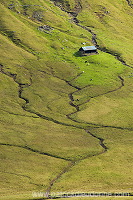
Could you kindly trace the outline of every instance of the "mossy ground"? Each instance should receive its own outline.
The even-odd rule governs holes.
[[[30,199],[32,191],[46,191],[51,180],[55,178],[68,164],[72,160],[82,160],[55,182],[52,189],[54,191],[78,191],[82,190],[105,191],[132,191],[132,152],[132,100],[133,72],[131,68],[133,47],[132,46],[132,10],[126,1],[122,0],[116,1],[81,1],[82,8],[78,14],[79,24],[88,27],[97,34],[97,42],[100,47],[97,55],[81,57],[77,54],[78,49],[85,44],[93,46],[91,33],[72,22],[70,15],[63,11],[51,1],[44,1],[39,0],[35,1],[6,1],[1,0],[0,11],[1,24],[0,45],[0,91],[1,95],[0,102],[1,105],[0,112],[1,164],[0,172],[1,176],[0,195],[2,199]],[[86,133],[84,129],[89,129],[91,133],[99,137],[103,138],[108,150],[106,153],[96,156],[90,157],[103,151],[98,139]],[[72,0],[63,1],[63,6],[66,11],[76,12],[78,3]],[[73,103],[80,107],[80,112],[76,112],[76,108],[70,104],[70,94],[73,94]],[[49,31],[38,29],[43,25],[47,25],[53,28]],[[49,154],[52,156],[43,155],[24,148],[26,147],[45,153]],[[130,66],[123,65],[115,56],[119,57]],[[106,199],[117,199],[114,197],[103,197]],[[106,126],[106,128],[100,128],[100,126]],[[119,77],[123,78],[123,83]],[[127,199],[131,197],[123,197]],[[75,89],[78,87],[82,89]],[[12,146],[5,146],[9,144]]]

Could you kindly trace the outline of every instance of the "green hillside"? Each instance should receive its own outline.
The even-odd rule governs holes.
[[[35,0],[31,1],[25,0],[7,1],[1,0],[0,3],[0,164],[0,199],[5,200],[13,200],[46,199],[45,197],[35,198],[32,192],[40,192],[50,194],[53,192],[126,192],[133,193],[133,142],[132,138],[133,132],[133,47],[132,43],[133,39],[133,1],[125,0],[92,0]],[[78,51],[81,46],[96,46],[99,54],[87,56],[80,56]],[[107,199],[117,199],[117,197],[110,197]],[[130,199],[130,197],[122,197],[124,198]]]

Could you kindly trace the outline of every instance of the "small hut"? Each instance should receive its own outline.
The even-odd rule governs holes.
[[[83,46],[85,47],[81,47],[79,50],[79,51],[82,56],[89,55],[97,54],[98,52],[97,53],[97,48],[94,46]]]

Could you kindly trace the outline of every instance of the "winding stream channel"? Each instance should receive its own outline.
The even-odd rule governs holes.
[[[97,42],[96,34],[90,29],[87,27],[83,26],[78,23],[80,23],[77,17],[79,13],[80,11],[81,13],[82,7],[80,1],[81,0],[75,0],[75,8],[76,12],[68,12],[63,9],[65,8],[60,7],[61,9],[69,14],[70,14],[71,18],[73,22],[74,23],[78,26],[86,30],[90,33],[91,33],[92,37],[92,41],[93,45],[97,47],[100,50],[104,52],[108,53],[112,55],[116,57],[115,58],[119,60],[122,64],[127,66],[128,67],[133,68],[132,66],[126,64],[126,62],[122,60],[120,56],[115,54],[116,55],[114,55],[108,50],[104,48],[104,49],[99,46]],[[76,91],[71,93],[68,95],[70,99],[70,105],[76,108],[76,111],[67,115],[68,118],[74,121],[79,123],[79,122],[75,120],[70,117],[71,115],[80,111],[80,110],[79,106],[83,104],[76,105],[73,103],[74,99],[73,95],[78,91],[84,89],[82,88],[78,88],[77,86],[73,86],[70,82],[67,82],[68,84],[76,89]],[[54,183],[65,173],[69,171],[71,168],[77,164],[77,162],[71,162],[69,166],[60,173],[56,178],[51,181],[50,185],[47,190],[48,197],[50,198],[50,192]],[[96,155],[92,155],[94,156],[97,156],[104,153],[108,150],[108,148],[104,143],[104,139],[96,136],[93,134],[88,130],[84,129],[87,133],[99,140],[99,144],[103,149],[103,151],[102,151]],[[92,97],[93,98],[103,95],[119,90],[123,87],[124,87],[124,79],[120,76],[118,76],[121,82],[121,86],[111,91],[109,91],[103,94]],[[90,101],[90,99],[85,102],[84,103],[84,104]],[[54,3],[57,7],[56,1],[54,1]],[[73,197],[73,195],[69,194],[70,196],[68,197]],[[83,159],[85,159],[92,156],[87,156],[87,157]],[[81,75],[80,73],[78,76],[74,78],[74,79]],[[116,127],[119,128],[121,129],[121,127]],[[88,87],[90,86],[85,86]],[[81,195],[80,193],[79,196]],[[115,126],[114,128],[116,128]],[[63,197],[62,195],[61,197]],[[129,2],[128,3],[129,5]]]
[[[30,151],[49,156],[69,161],[68,166],[67,166],[52,180],[51,181],[46,191],[48,199],[53,198],[50,195],[52,187],[57,180],[58,180],[73,167],[78,164],[81,160],[94,156],[97,156],[106,152],[107,152],[108,148],[104,143],[104,139],[100,137],[98,137],[93,134],[88,130],[84,128],[78,127],[75,125],[75,127],[82,129],[95,138],[99,141],[99,145],[101,146],[103,150],[95,155],[89,156],[86,157],[77,161],[73,161],[70,159],[66,159],[58,156],[54,156],[50,154],[33,149],[27,146],[21,146],[17,145],[0,143],[0,145],[4,145],[17,147],[26,149]],[[63,11],[68,13],[71,17],[72,21],[78,26],[88,31],[92,36],[92,43],[100,50],[104,52],[108,53],[112,55],[117,59],[124,65],[128,67],[133,68],[133,67],[128,65],[123,61],[119,55],[113,55],[108,49],[102,48],[98,45],[96,35],[92,30],[87,27],[80,25],[80,23],[77,17],[82,8],[80,1],[81,0],[75,0],[76,3],[75,8],[76,12],[68,12],[63,9]],[[4,66],[0,64],[0,72],[12,78],[18,85],[18,96],[19,98],[24,100],[25,101],[25,105],[21,107],[26,111],[32,113],[41,118],[47,120],[52,121],[55,123],[67,126],[74,126],[69,124],[60,122],[52,118],[50,118],[39,113],[27,110],[25,106],[29,103],[28,99],[23,97],[22,92],[23,94],[23,88],[30,87],[32,83],[32,79],[31,78],[30,84],[23,84],[19,83],[16,79],[17,74],[8,73],[4,71]],[[90,99],[85,102],[81,104],[77,105],[74,104],[74,99],[73,95],[77,92],[85,88],[85,87],[81,88],[72,85],[71,83],[72,79],[71,81],[67,81],[63,79],[60,80],[62,80],[75,89],[75,91],[71,93],[68,94],[70,101],[70,105],[74,107],[76,111],[67,115],[68,118],[76,122],[80,123],[80,122],[71,118],[71,115],[80,111],[80,106],[90,101]],[[124,87],[124,79],[120,76],[118,76],[120,83],[121,83],[119,87],[115,89],[99,95],[90,98],[94,98],[100,96],[119,90],[123,87]],[[97,126],[104,127],[109,127],[121,129],[126,129],[126,128],[110,126],[103,126],[99,125]],[[76,77],[73,78],[75,79],[81,75],[83,73],[79,73]],[[73,197],[73,193],[72,195],[71,193],[69,197]],[[54,0],[54,3],[57,7],[57,5]],[[129,1],[127,0],[127,2],[131,2]],[[86,86],[86,87],[90,87],[88,86],[90,85]],[[98,124],[94,124],[92,125],[96,125]],[[53,75],[53,76],[57,77],[54,75]],[[62,195],[61,198],[63,197]],[[39,198],[42,199],[44,198]]]

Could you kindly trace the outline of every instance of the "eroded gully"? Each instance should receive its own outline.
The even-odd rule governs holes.
[[[68,12],[63,9],[65,8],[60,7],[61,9],[71,15],[72,19],[73,22],[78,26],[86,30],[90,33],[91,33],[92,37],[92,41],[93,45],[94,45],[100,50],[106,53],[108,53],[115,57],[118,60],[124,65],[125,65],[128,67],[133,68],[133,67],[127,64],[126,63],[119,55],[115,53],[115,55],[107,49],[105,48],[100,47],[97,42],[96,35],[92,30],[87,27],[83,26],[79,24],[79,19],[78,21],[77,17],[79,13],[82,9],[82,7],[80,1],[81,0],[75,0],[76,5],[75,8],[75,10],[78,12]],[[80,106],[90,101],[90,99],[98,97],[99,96],[105,95],[109,93],[114,92],[121,89],[123,86],[124,88],[124,79],[120,76],[117,77],[121,80],[121,85],[117,88],[102,94],[91,97],[90,98],[89,100],[88,100],[81,104],[76,105],[72,102],[74,102],[74,98],[73,95],[77,92],[83,89],[73,85],[69,82],[67,82],[70,86],[74,87],[76,90],[68,95],[70,100],[70,105],[77,109],[76,110],[76,111],[67,115],[68,118],[74,121],[79,123],[78,121],[73,119],[70,117],[71,115],[76,113],[80,111]],[[99,140],[99,143],[100,145],[103,149],[104,150],[96,155],[92,155],[94,156],[97,156],[106,152],[108,148],[104,143],[104,139],[97,136],[91,133],[89,130],[85,129],[83,129],[93,137]],[[48,189],[47,190],[48,196],[50,193],[51,189],[53,185],[61,176],[67,172],[74,166],[78,163],[77,162],[74,163],[74,162],[69,165],[71,166],[67,168],[54,179],[52,180]],[[122,127],[104,126],[100,126],[103,127],[108,127],[124,129]],[[92,156],[88,156],[83,159],[85,159]],[[54,3],[56,6],[55,0]],[[90,87],[88,86],[87,86],[85,87]]]
[[[133,8],[133,4],[131,0],[126,0],[128,4],[131,8]]]

